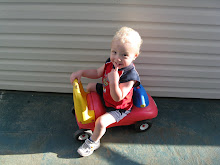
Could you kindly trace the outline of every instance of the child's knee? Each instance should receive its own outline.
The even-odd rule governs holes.
[[[106,119],[101,116],[96,120],[96,125],[97,125],[101,128],[106,128],[107,127],[106,123]]]
[[[95,92],[96,90],[96,83],[90,83],[88,84],[86,90],[87,88],[87,92],[93,92],[91,91]]]
[[[96,120],[96,126],[99,126],[101,128],[106,128],[107,127],[111,124],[116,122],[115,118],[109,114],[105,114],[101,116]]]

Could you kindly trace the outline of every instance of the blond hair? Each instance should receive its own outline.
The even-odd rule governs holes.
[[[123,27],[119,29],[116,33],[113,38],[113,42],[115,40],[119,40],[123,43],[129,42],[130,43],[133,45],[136,45],[138,49],[138,54],[140,49],[142,42],[143,44],[143,39],[142,41],[141,37],[138,32],[131,28],[127,27]]]

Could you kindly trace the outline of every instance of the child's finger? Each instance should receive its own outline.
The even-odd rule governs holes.
[[[76,78],[78,79],[78,83],[82,82],[81,81],[81,77]]]
[[[114,66],[114,70],[117,71],[118,71],[118,65],[117,64],[113,64]]]

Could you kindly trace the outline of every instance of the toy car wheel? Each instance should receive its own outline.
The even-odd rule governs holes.
[[[138,121],[135,125],[135,129],[137,132],[141,132],[149,130],[151,128],[152,124],[151,120],[145,120],[141,121]]]
[[[79,130],[77,130],[74,135],[75,139],[79,141],[83,141],[90,137],[91,135],[92,137],[92,131],[91,130],[81,129]]]

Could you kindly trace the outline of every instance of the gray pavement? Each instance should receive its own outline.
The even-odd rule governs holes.
[[[159,109],[159,115],[154,121],[152,128],[148,132],[136,133],[132,126],[128,126],[109,128],[101,141],[101,147],[92,155],[88,157],[79,157],[76,150],[82,144],[74,139],[73,134],[78,128],[74,117],[71,112],[72,102],[72,94],[66,94],[44,93],[30,92],[6,91],[0,89],[0,165],[35,165],[84,164],[91,164],[111,165],[124,164],[128,165],[151,164],[157,164],[161,165],[168,164],[175,165],[180,164],[184,165],[188,164],[192,165],[203,164],[220,165],[220,100],[191,99],[169,98],[158,98],[154,97]]]

